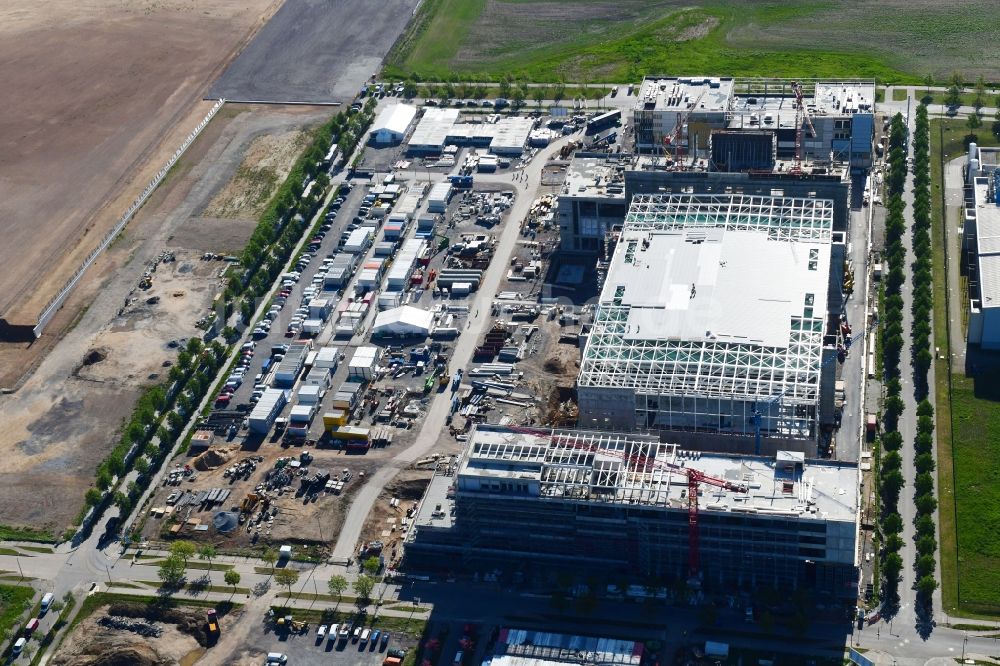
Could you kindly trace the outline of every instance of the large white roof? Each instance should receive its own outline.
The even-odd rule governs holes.
[[[406,305],[381,312],[376,316],[373,333],[395,333],[418,332],[428,333],[433,323],[433,314],[426,310],[412,306]]]
[[[401,136],[405,134],[416,115],[416,107],[405,104],[395,104],[384,108],[377,117],[370,131],[374,133],[385,130],[390,131]]]
[[[619,243],[636,244],[636,250],[613,261],[605,283],[605,292],[611,301],[621,286],[620,303],[629,309],[624,338],[631,339],[713,340],[761,344],[774,347],[787,345],[793,318],[803,316],[804,311],[825,314],[830,257],[829,243],[793,243],[771,239],[761,232],[712,228],[708,229],[675,229],[658,232],[625,231]]]

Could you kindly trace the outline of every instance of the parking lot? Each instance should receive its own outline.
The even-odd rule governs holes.
[[[354,638],[352,629],[348,628],[348,636],[343,636],[343,625],[337,625],[338,632],[335,640],[330,640],[331,625],[327,625],[327,629],[322,637],[319,633],[320,625],[311,622],[303,633],[286,633],[274,630],[269,626],[263,631],[253,632],[242,657],[261,657],[270,653],[281,653],[287,656],[289,665],[300,665],[378,666],[400,650],[407,651],[414,647],[416,640],[404,634],[390,632],[387,640],[385,631],[379,630],[377,620],[374,627],[369,629],[369,635],[366,641]],[[373,640],[376,630],[379,638]]]

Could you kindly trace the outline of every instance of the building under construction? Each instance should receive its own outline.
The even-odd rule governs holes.
[[[613,581],[689,581],[713,590],[750,590],[766,586],[782,590],[805,589],[824,599],[855,599],[857,592],[857,538],[859,472],[856,465],[808,460],[801,454],[781,451],[773,456],[742,456],[684,451],[649,436],[592,431],[514,431],[497,426],[479,425],[470,433],[468,443],[456,465],[433,478],[407,539],[404,565],[414,570],[443,569],[524,575],[575,571],[582,577],[606,576]]]
[[[747,453],[793,450],[816,456],[822,424],[832,423],[842,288],[843,245],[833,233],[833,204],[830,200],[731,195],[638,195],[634,197],[610,263],[584,350],[577,385],[581,426],[606,429],[675,431],[669,437],[686,447]]]
[[[846,162],[851,168],[866,169],[871,168],[874,131],[875,87],[873,80],[799,80],[747,78],[681,77],[650,77],[642,82],[633,111],[637,147],[644,151],[678,156],[711,157],[719,164],[737,159],[749,168],[769,168],[767,160],[800,158]],[[741,168],[721,168],[735,171]]]

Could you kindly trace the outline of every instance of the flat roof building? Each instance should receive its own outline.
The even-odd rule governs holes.
[[[515,116],[511,117],[489,116],[487,122],[460,122],[460,113],[458,109],[445,108],[441,109],[432,107],[424,110],[424,115],[416,126],[408,144],[408,152],[416,154],[440,154],[447,145],[473,146],[487,148],[495,154],[517,156],[522,153],[534,124],[533,119]]]
[[[578,153],[567,166],[565,181],[558,199],[557,215],[560,227],[560,247],[565,252],[597,252],[611,226],[622,222],[628,209],[626,201],[625,173],[631,161],[627,158],[610,159],[604,155],[591,155]]]
[[[988,176],[974,177],[972,182],[967,188],[964,218],[963,243],[969,266],[968,276],[970,297],[967,341],[988,350],[1000,350],[1000,197],[1000,170],[995,170]]]
[[[839,307],[841,266],[833,260],[833,204],[830,200],[738,195],[637,195],[633,199],[605,279],[583,354],[577,385],[581,426],[615,429],[664,429],[686,447],[745,452],[754,451],[754,413],[759,413],[764,453],[786,448],[815,455],[821,423],[832,419],[835,367],[830,364],[837,348],[824,344],[831,291]]]
[[[701,483],[696,500],[699,574],[702,584],[708,589],[749,590],[764,586],[787,590],[804,588],[823,598],[852,599],[857,595],[857,538],[859,510],[859,470],[854,464],[808,460],[800,454],[782,452],[768,457],[685,451],[649,435],[563,430],[536,433],[516,432],[498,426],[477,425],[457,463],[447,474],[434,476],[415,519],[415,528],[407,539],[404,565],[416,569],[518,570],[527,573],[556,570],[613,578],[687,580],[690,573],[689,469],[730,484],[736,491]]]

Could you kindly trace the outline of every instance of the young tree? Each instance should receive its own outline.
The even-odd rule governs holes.
[[[375,556],[373,556],[364,560],[362,566],[366,574],[370,576],[376,576],[381,568],[381,564],[379,558]]]
[[[986,86],[984,78],[981,74],[977,79],[974,88],[975,96],[973,101],[973,105],[977,116],[979,115],[983,106],[985,106],[985,92]]]
[[[271,574],[273,575],[275,571],[275,564],[277,561],[277,552],[271,548],[267,548],[263,550],[261,555],[261,559],[270,566],[271,570]]]
[[[348,588],[348,581],[344,576],[334,575],[328,582],[328,589],[331,595],[337,596],[337,607],[339,607],[343,592]]]
[[[537,109],[540,111],[542,106],[542,102],[545,97],[545,89],[540,86],[536,86],[531,89],[531,95],[536,104]]]
[[[85,494],[85,503],[89,506],[93,507],[98,505],[104,497],[102,491],[94,487],[90,487]]]
[[[375,585],[375,579],[362,573],[353,583],[353,589],[357,595],[359,605],[364,606],[370,601],[372,591]]]
[[[283,568],[274,573],[274,580],[280,585],[286,586],[288,589],[290,599],[291,597],[292,587],[296,584],[299,579],[299,573],[297,570],[289,568]]]
[[[928,575],[920,578],[917,584],[919,595],[925,599],[929,598],[938,587],[938,583],[932,575]]]
[[[170,549],[170,554],[181,558],[184,568],[186,569],[188,563],[188,559],[196,553],[196,545],[190,541],[184,540],[180,540],[171,544]]]
[[[982,121],[980,117],[977,113],[969,114],[966,120],[966,125],[969,130],[971,135],[973,133],[982,126]]]
[[[235,569],[230,569],[225,571],[224,575],[224,579],[225,583],[233,587],[233,591],[231,597],[235,594],[236,587],[239,583],[241,579],[240,575]]]
[[[216,548],[210,544],[205,544],[198,549],[198,555],[200,559],[207,560],[209,565],[209,571],[212,567],[212,561],[217,554]]]
[[[158,576],[165,586],[170,587],[177,587],[184,578],[184,571],[186,566],[184,560],[178,555],[170,554],[160,565],[158,571]]]

